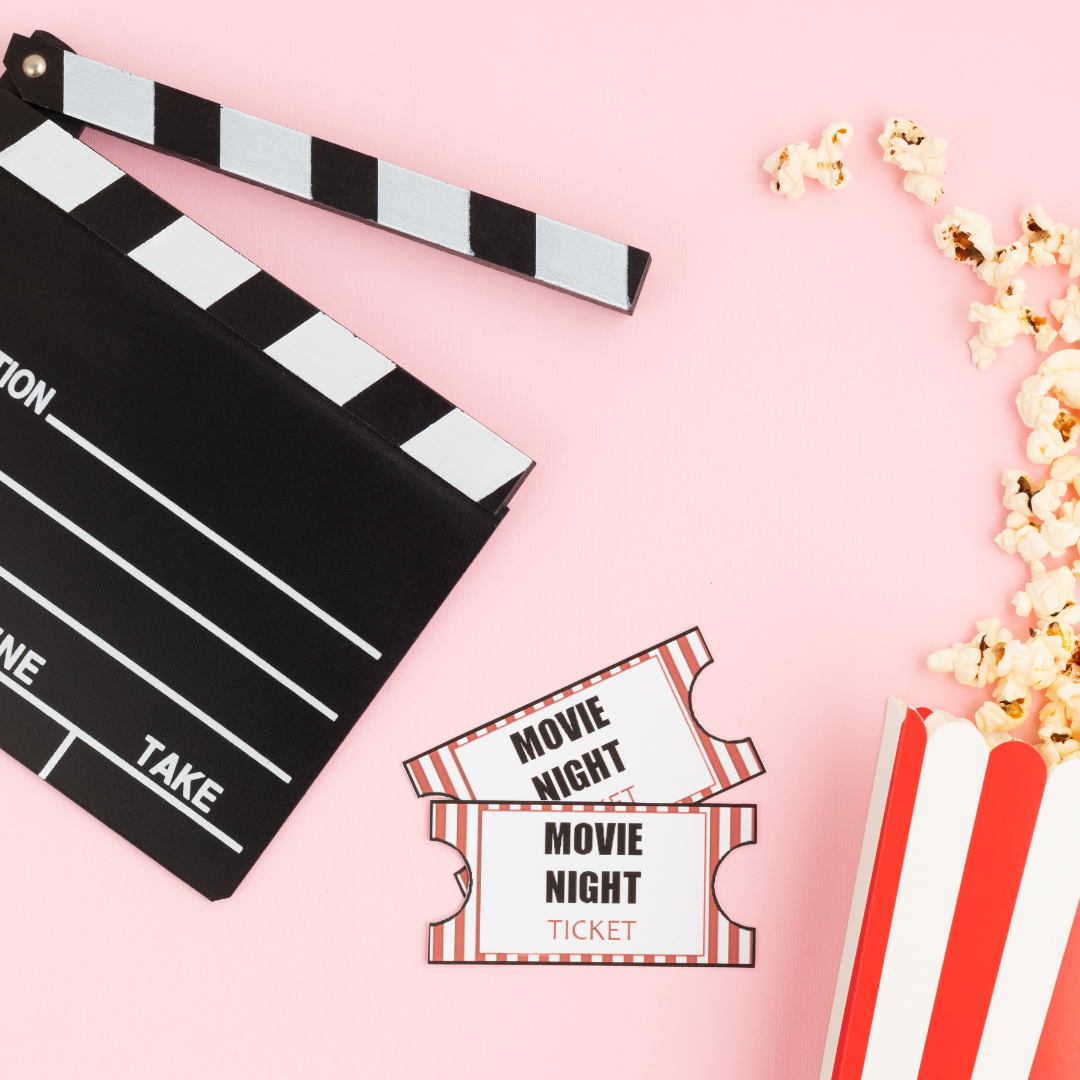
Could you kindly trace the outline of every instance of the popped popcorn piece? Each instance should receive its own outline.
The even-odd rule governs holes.
[[[1062,402],[1069,407],[1080,408],[1080,349],[1062,349],[1051,355],[1040,364],[1039,373],[1043,378],[1053,376],[1053,388]],[[1076,289],[1076,286],[1070,286],[1070,292]]]
[[[1005,685],[999,688],[1001,694],[1010,699],[1022,697],[1028,688],[1044,689],[1050,686],[1058,673],[1058,659],[1045,634],[1039,633],[1024,641],[1014,639],[1005,644],[1003,653],[996,663],[997,676],[1005,680]]]
[[[1062,237],[1058,254],[1058,262],[1069,266],[1069,277],[1075,277],[1080,275],[1080,229],[1072,228]]]
[[[1063,481],[1051,478],[1041,484],[1033,492],[1029,500],[1032,513],[1042,521],[1046,521],[1053,518],[1055,513],[1062,504],[1062,497],[1067,493],[1067,486]]]
[[[762,167],[773,176],[770,186],[773,191],[790,199],[800,197],[805,192],[803,164],[810,147],[807,142],[800,142],[783,147],[767,157]]]
[[[846,170],[842,159],[843,151],[851,140],[852,126],[846,123],[832,124],[823,131],[814,164],[816,172],[805,175],[813,175],[827,189],[838,189],[850,181],[850,175]]]
[[[1001,483],[1005,490],[1002,503],[1009,511],[1029,517],[1038,516],[1041,520],[1050,517],[1061,506],[1061,498],[1067,493],[1067,485],[1063,480],[1052,478],[1046,481],[1036,482],[1027,474],[1015,469],[1007,469],[1002,474]],[[1019,528],[1022,523],[1008,526],[1011,528]]]
[[[1060,479],[1068,483],[1072,483],[1076,488],[1076,480],[1080,473],[1080,457],[1070,454],[1066,454],[1054,460],[1051,466],[1051,476],[1056,479]],[[1080,494],[1080,488],[1077,493]]]
[[[1023,593],[1017,593],[1014,602],[1018,615],[1025,615],[1034,610],[1040,619],[1053,619],[1064,624],[1071,625],[1080,619],[1074,597],[1076,578],[1070,568],[1063,566],[1047,572],[1040,561],[1033,561],[1030,565],[1032,576]],[[1017,605],[1017,599],[1023,596],[1028,597],[1027,612],[1020,611],[1024,601]]]
[[[1048,537],[1044,536],[1041,530],[1028,522],[1017,529],[1005,529],[995,537],[995,541],[1006,554],[1020,554],[1025,563],[1043,559],[1052,553],[1051,545]]]
[[[767,157],[762,168],[772,175],[771,190],[790,199],[800,197],[805,191],[804,178],[814,178],[827,188],[834,189],[844,186],[850,178],[842,159],[842,152],[851,140],[851,124],[833,124],[824,130],[818,148],[812,150],[807,142],[800,142],[784,146]]]
[[[1037,350],[1045,352],[1058,333],[1049,326],[1046,317],[1039,316],[1022,303],[1027,289],[1024,279],[1016,278],[1012,283],[999,290],[992,305],[972,301],[968,320],[980,323],[978,334],[969,341],[973,362],[983,371],[996,357],[996,348],[1012,346],[1018,334],[1034,335]]]
[[[927,665],[930,671],[938,673],[951,672],[961,684],[983,687],[997,679],[997,665],[1005,653],[1006,646],[1012,641],[1012,633],[1002,626],[997,617],[979,621],[976,625],[977,633],[970,643],[956,643],[950,648],[937,651],[927,658]]]
[[[1080,339],[1080,288],[1074,284],[1069,285],[1065,298],[1050,300],[1049,305],[1050,312],[1058,322],[1062,324],[1060,335],[1064,341],[1071,343]]]
[[[1056,398],[1048,396],[1054,385],[1054,374],[1050,372],[1043,373],[1040,367],[1040,372],[1023,380],[1020,393],[1016,396],[1016,404],[1022,420],[1027,427],[1032,428],[1051,425],[1059,412],[1060,404]]]
[[[987,284],[1000,289],[1006,289],[1014,276],[1029,260],[1029,245],[1021,240],[1010,245],[995,249],[992,258],[985,261],[975,267],[975,274]]]
[[[1075,448],[1080,437],[1080,429],[1077,425],[1077,418],[1062,409],[1051,426],[1043,426],[1032,431],[1027,442],[1027,456],[1030,461],[1037,464],[1049,464],[1055,459],[1068,453]]]
[[[1020,220],[1023,238],[1027,242],[1029,250],[1029,260],[1033,266],[1042,267],[1054,264],[1064,236],[1069,232],[1069,227],[1061,223],[1055,223],[1040,204],[1025,208]]]
[[[1039,531],[1041,536],[1048,547],[1051,557],[1058,558],[1065,554],[1066,550],[1075,545],[1080,538],[1080,525],[1071,520],[1052,518],[1043,523]]]
[[[934,226],[935,241],[947,259],[961,263],[968,262],[976,269],[985,261],[994,259],[995,251],[991,224],[986,217],[955,206],[953,212]]]
[[[1002,731],[995,731],[984,734],[984,740],[991,750],[1005,742],[1014,741],[1014,737]]]
[[[1030,693],[1026,696],[1015,700],[987,701],[976,711],[975,718],[976,727],[985,732],[1009,731],[1019,727],[1023,723],[1030,705]]]
[[[1080,742],[1068,725],[1058,722],[1055,714],[1044,717],[1049,706],[1040,712],[1040,726],[1038,736],[1041,742],[1038,748],[1051,770],[1062,762],[1080,752]]]
[[[925,131],[911,121],[898,117],[888,117],[885,122],[882,134],[877,139],[884,153],[883,160],[895,165],[904,171],[904,189],[929,205],[935,205],[944,193],[941,178],[945,173],[946,164],[944,154],[948,144],[944,139],[928,137]]]

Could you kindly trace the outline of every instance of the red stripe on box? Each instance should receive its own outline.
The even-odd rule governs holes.
[[[833,1080],[860,1080],[862,1073],[907,842],[927,740],[925,723],[914,710],[909,709],[901,730],[872,878],[833,1071]]]
[[[1080,1040],[1077,1036],[1076,1003],[1080,996],[1080,910],[1074,919],[1070,936],[1060,969],[1028,1080],[1073,1080],[1080,1075]],[[1047,918],[1061,917],[1056,913],[1047,912]]]
[[[1014,741],[997,747],[990,754],[938,986],[918,1076],[919,1080],[968,1080],[972,1074],[1046,782],[1046,766],[1038,752],[1026,744]]]

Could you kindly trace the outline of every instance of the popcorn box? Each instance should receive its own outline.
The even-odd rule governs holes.
[[[1080,811],[1080,760],[1061,764],[1048,777],[1045,762],[1033,747],[1014,740],[991,749],[973,723],[926,709],[911,709],[890,697],[823,1061],[820,1080],[1022,1080],[1030,1076],[1080,899],[1080,855],[1072,838]]]

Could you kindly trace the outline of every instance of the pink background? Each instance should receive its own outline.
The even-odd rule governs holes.
[[[1024,566],[998,552],[1001,469],[1024,464],[1024,433],[1011,401],[1037,359],[1025,338],[982,375],[968,363],[966,305],[991,291],[936,252],[930,224],[955,202],[988,215],[1008,241],[1024,206],[1040,200],[1058,219],[1080,225],[1075,88],[1068,47],[1080,24],[1070,4],[1019,9],[1006,3],[800,4],[434,2],[44,2],[0,0],[0,36],[45,27],[87,55],[650,250],[655,261],[632,319],[96,133],[88,142],[540,462],[493,540],[234,898],[213,906],[12,761],[0,755],[0,842],[4,871],[0,949],[0,1074],[12,1077],[440,1077],[444,1080],[714,1076],[754,1080],[816,1079],[887,693],[971,716],[983,696],[925,671],[926,653],[972,635],[974,619],[1006,613]],[[756,970],[428,967],[426,927],[459,904],[452,852],[427,840],[427,813],[400,769],[402,759],[696,623],[719,661],[698,680],[698,718],[718,736],[753,736],[770,773],[736,792],[760,805],[760,841],[727,861],[717,886],[730,916],[759,929]],[[833,120],[853,123],[849,188],[786,202],[771,194],[759,163],[783,142],[816,137]],[[950,140],[945,200],[935,211],[903,192],[899,172],[882,164],[875,136],[895,112]],[[1064,268],[1024,274],[1038,298],[1064,293]],[[1057,1076],[1077,1075],[1063,1043]]]

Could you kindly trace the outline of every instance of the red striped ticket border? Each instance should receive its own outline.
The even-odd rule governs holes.
[[[690,723],[691,728],[714,781],[710,785],[672,801],[694,805],[766,772],[751,738],[725,740],[712,737],[698,721],[691,703],[692,690],[698,674],[714,660],[697,627],[685,632],[570,685],[404,762],[404,768],[418,796],[439,795],[459,800],[476,800],[479,794],[473,790],[457,756],[458,748],[541,711],[549,709],[566,696],[603,682],[654,657],[659,659],[670,684]]]
[[[458,912],[444,920],[430,925],[428,962],[433,964],[446,963],[542,964],[569,963],[704,967],[755,967],[756,931],[728,919],[715,895],[715,883],[720,864],[733,849],[757,843],[757,805],[717,805],[537,802],[523,803],[457,802],[439,800],[431,804],[431,839],[448,845],[460,853],[466,864],[454,875],[466,898]],[[559,953],[480,953],[480,908],[482,900],[482,871],[483,821],[486,813],[537,812],[551,813],[628,814],[646,813],[701,814],[707,815],[706,857],[709,869],[703,901],[704,951],[698,955]]]

